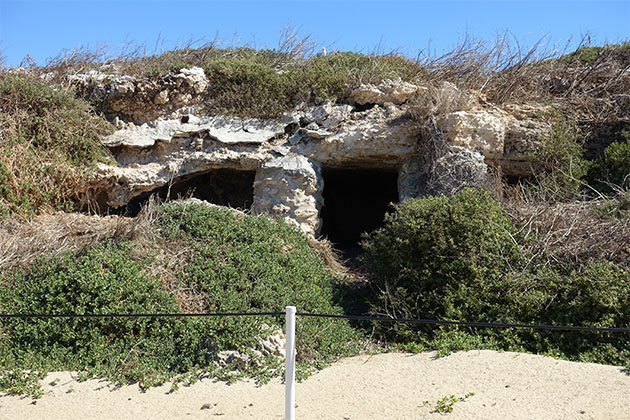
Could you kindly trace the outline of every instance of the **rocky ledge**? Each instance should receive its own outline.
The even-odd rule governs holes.
[[[434,129],[429,136],[411,116],[415,101],[431,93],[428,88],[397,80],[387,80],[379,85],[361,85],[352,91],[347,104],[327,103],[317,106],[299,106],[276,121],[204,115],[199,105],[208,84],[202,69],[192,68],[154,80],[107,76],[95,73],[73,76],[83,88],[98,91],[105,98],[105,106],[119,130],[102,140],[115,156],[117,165],[100,165],[93,179],[93,188],[100,193],[101,206],[116,208],[127,205],[136,197],[194,176],[222,169],[253,174],[253,197],[249,206],[253,212],[276,215],[298,225],[309,235],[320,233],[323,184],[322,169],[384,170],[397,172],[399,200],[431,194],[450,193],[467,186],[484,186],[492,189],[494,177],[502,174],[523,177],[531,174],[529,158],[541,140],[551,133],[551,125],[540,118],[542,108],[520,105],[497,107],[470,100],[467,109],[433,114]],[[452,95],[457,89],[449,83],[440,88]]]

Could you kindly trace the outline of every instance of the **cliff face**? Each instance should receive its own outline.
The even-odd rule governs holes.
[[[325,201],[326,170],[341,171],[395,173],[397,194],[399,201],[429,194],[452,193],[466,186],[494,186],[494,177],[502,175],[530,176],[529,156],[543,138],[551,133],[551,125],[539,117],[542,108],[512,105],[499,108],[485,103],[472,93],[459,92],[452,84],[441,85],[438,94],[467,97],[464,109],[432,115],[432,130],[420,130],[418,120],[411,117],[415,101],[436,93],[425,87],[398,80],[385,80],[379,85],[362,85],[352,91],[346,104],[328,102],[318,106],[301,106],[286,113],[277,121],[206,115],[201,105],[205,89],[210,84],[201,68],[181,69],[178,74],[150,80],[109,76],[98,73],[73,76],[81,88],[101,98],[104,111],[110,115],[119,130],[102,140],[115,156],[118,165],[100,165],[93,178],[92,187],[101,193],[101,207],[119,208],[159,188],[176,191],[178,183],[193,181],[197,188],[212,184],[211,179],[221,170],[232,171],[222,180],[223,189],[251,189],[251,199],[228,204],[278,216],[298,225],[308,234],[317,235],[322,227],[321,214]],[[251,174],[253,185],[236,181],[240,174]],[[206,197],[211,201],[222,192],[215,189]],[[374,195],[383,194],[375,188]]]

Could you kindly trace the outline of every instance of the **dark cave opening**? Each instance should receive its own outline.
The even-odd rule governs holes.
[[[321,235],[331,241],[337,249],[341,251],[345,258],[354,258],[359,251],[359,243],[362,232],[369,232],[382,226],[385,213],[391,210],[390,203],[398,201],[397,172],[392,170],[340,169],[329,169],[323,168],[322,173],[324,181],[324,188],[323,192],[324,204],[321,212],[322,224]]]
[[[218,205],[227,206],[244,210],[250,208],[253,202],[253,186],[256,172],[223,168],[207,171],[174,179],[172,183],[144,193],[130,201],[120,212],[132,217],[138,214],[142,206],[152,195],[156,195],[162,202],[171,199],[188,198],[192,197]]]

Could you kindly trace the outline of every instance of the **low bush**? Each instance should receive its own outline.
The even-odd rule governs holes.
[[[335,284],[337,280],[327,270],[321,258],[312,251],[303,233],[285,223],[264,217],[254,217],[237,214],[226,208],[209,208],[201,206],[165,206],[161,222],[166,235],[171,238],[185,238],[193,243],[194,255],[183,270],[182,281],[185,286],[193,289],[197,295],[202,296],[203,310],[212,312],[255,311],[282,311],[286,305],[294,305],[301,311],[307,312],[341,314],[341,308],[335,304]],[[306,317],[298,322],[299,336],[297,351],[299,361],[314,361],[318,365],[355,350],[356,334],[345,321],[333,321]],[[283,318],[256,319],[237,319],[224,321],[226,334],[216,336],[219,346],[239,347],[250,345],[262,322],[278,327],[284,324]]]
[[[558,62],[570,64],[577,63],[592,65],[602,58],[609,58],[609,57],[623,65],[630,63],[630,42],[623,42],[619,44],[606,45],[602,47],[598,46],[583,46],[572,52],[558,58]]]
[[[296,305],[299,311],[341,314],[341,309],[335,303],[334,287],[336,280],[326,269],[321,259],[310,249],[303,233],[278,221],[232,213],[229,209],[167,205],[161,209],[159,223],[162,235],[153,246],[125,242],[101,244],[77,253],[43,257],[28,271],[5,273],[0,279],[0,313],[64,314],[147,313],[180,313],[187,304],[174,291],[183,289],[201,303],[199,310],[210,312],[283,312],[285,305]],[[10,319],[0,329],[0,389],[4,392],[37,394],[37,387],[32,385],[39,373],[54,370],[76,370],[91,376],[105,377],[120,383],[137,382],[144,387],[161,383],[170,378],[204,372],[224,378],[245,374],[253,375],[262,380],[281,373],[278,360],[255,354],[257,338],[284,325],[284,316],[258,317],[166,318],[82,318]],[[300,319],[298,326],[298,346],[299,376],[304,376],[314,367],[322,366],[337,357],[356,351],[359,336],[344,320]],[[234,371],[214,363],[223,350],[233,350],[253,358],[251,363]],[[184,259],[159,258],[161,247],[175,240],[185,241],[191,254]],[[179,280],[175,284],[167,284],[166,277]]]
[[[108,377],[120,382],[140,381],[146,386],[168,378],[167,371],[180,373],[204,362],[204,355],[197,347],[195,332],[182,320],[165,318],[85,318],[53,319],[12,319],[3,328],[2,356],[3,376],[7,375],[6,369],[38,371],[57,370],[85,370],[95,375]],[[56,256],[40,260],[29,273],[21,272],[3,279],[0,289],[0,312],[5,313],[62,314],[66,313],[85,314],[162,312],[177,312],[177,305],[173,297],[159,289],[159,284],[144,271],[142,262],[133,261],[130,257],[131,244],[107,244],[97,246],[82,253],[64,256]]]
[[[48,319],[12,319],[3,327],[2,366],[32,370],[85,370],[94,375],[107,377],[120,382],[140,381],[145,385],[161,382],[174,373],[182,373],[205,363],[205,355],[199,345],[198,329],[191,328],[191,322],[172,318],[52,318]],[[41,259],[28,273],[21,272],[3,279],[0,289],[0,313],[50,314],[159,313],[178,312],[178,306],[174,298],[160,289],[159,283],[144,270],[145,262],[133,260],[130,256],[132,244],[106,244],[97,246],[82,253]]]
[[[584,151],[578,127],[575,123],[567,119],[562,119],[554,123],[551,136],[543,141],[540,147],[531,157],[535,181],[529,186],[541,198],[549,202],[567,200],[578,198],[582,195],[585,184],[584,179],[593,165],[591,161],[584,158]]]
[[[556,264],[541,255],[526,255],[518,231],[496,201],[487,192],[468,189],[448,198],[443,196],[408,201],[398,206],[395,212],[387,216],[384,227],[368,235],[364,241],[365,259],[376,293],[373,299],[373,312],[380,315],[415,318],[484,322],[622,327],[630,324],[630,271],[609,261],[589,262],[580,267]],[[606,363],[630,365],[630,338],[627,334],[517,329],[483,329],[447,327],[437,328],[410,324],[381,325],[380,332],[387,339],[412,349],[436,348],[444,351],[478,348],[536,352],[574,359]]]
[[[351,88],[361,83],[378,83],[384,79],[400,77],[404,80],[411,80],[421,72],[422,68],[409,60],[395,56],[371,56],[349,52],[334,53],[326,56],[315,56],[305,60],[292,60],[280,53],[272,51],[259,51],[245,55],[239,54],[211,60],[202,64],[207,76],[213,83],[208,96],[206,107],[210,113],[229,114],[262,118],[276,118],[301,103],[318,104],[328,100],[335,101],[343,101]]]
[[[630,131],[624,131],[625,141],[613,142],[604,150],[604,154],[596,163],[594,169],[595,174],[590,177],[595,177],[597,185],[603,192],[610,193],[618,193],[630,190]]]
[[[386,216],[384,227],[373,232],[363,241],[365,265],[372,275],[372,283],[380,292],[377,309],[381,314],[399,317],[420,318],[461,319],[485,317],[492,319],[496,314],[487,311],[501,298],[496,293],[504,280],[504,272],[520,261],[519,248],[515,240],[517,231],[498,203],[484,190],[465,189],[450,198],[443,196],[407,201],[397,206],[394,212]]]

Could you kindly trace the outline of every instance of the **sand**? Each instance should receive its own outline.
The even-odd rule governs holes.
[[[469,351],[438,358],[435,352],[416,354],[396,353],[358,356],[341,360],[296,386],[296,420],[318,419],[360,420],[377,419],[600,419],[630,420],[630,374],[620,367],[562,361],[547,357],[507,352]],[[76,376],[68,372],[54,372],[42,381],[46,394],[38,400],[23,397],[7,396],[0,397],[0,419],[14,420],[27,419],[112,419],[129,420],[152,419],[284,419],[284,387],[279,379],[258,387],[253,381],[240,381],[230,385],[208,379],[172,392],[169,384],[143,392],[136,386],[116,387],[103,380],[76,381]],[[444,414],[435,411],[439,399],[452,395],[461,398],[470,393],[475,393],[452,405],[452,412]]]

